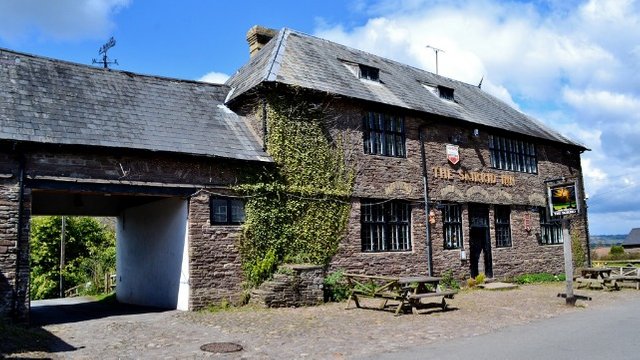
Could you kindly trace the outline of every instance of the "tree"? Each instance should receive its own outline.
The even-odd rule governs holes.
[[[86,292],[97,292],[99,283],[104,277],[104,273],[111,273],[115,271],[115,234],[113,230],[102,224],[94,218],[88,217],[67,217],[65,229],[65,266],[62,272],[63,278],[63,286],[65,290],[80,284],[91,283]],[[60,257],[60,246],[62,217],[57,216],[32,217],[31,226],[30,250],[31,272],[31,286],[30,291],[31,299],[42,299],[59,297]]]

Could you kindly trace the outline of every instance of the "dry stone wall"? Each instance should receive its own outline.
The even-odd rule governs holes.
[[[259,288],[252,291],[250,302],[256,304],[268,307],[289,307],[310,306],[319,304],[324,301],[324,297],[323,282],[325,273],[323,266],[303,265],[283,265],[286,271],[275,274],[272,280],[264,282]]]

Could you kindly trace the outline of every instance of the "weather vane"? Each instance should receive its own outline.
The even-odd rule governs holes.
[[[100,47],[99,52],[102,56],[102,59],[100,60],[93,59],[92,62],[94,64],[102,64],[105,69],[108,69],[108,65],[110,64],[114,64],[119,65],[116,58],[114,61],[108,61],[107,52],[108,50],[116,45],[116,41],[115,40],[112,36],[105,44]]]

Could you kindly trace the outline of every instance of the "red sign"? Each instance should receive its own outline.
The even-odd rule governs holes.
[[[446,144],[446,152],[448,161],[455,165],[459,162],[460,159],[459,154],[459,146],[450,144]]]

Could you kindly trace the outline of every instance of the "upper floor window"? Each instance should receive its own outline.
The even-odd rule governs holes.
[[[438,86],[437,88],[440,98],[451,101],[454,101],[454,89],[452,88],[447,87],[443,86]]]
[[[511,232],[510,223],[510,206],[505,206],[495,205],[495,225],[496,247],[508,247],[512,246]]]
[[[540,207],[539,210],[540,222],[540,226],[541,230],[539,240],[541,245],[562,244],[563,242],[562,229],[561,225],[557,222],[553,222],[548,218],[547,213],[547,207]]]
[[[406,157],[405,142],[404,117],[372,112],[367,112],[364,117],[364,152],[367,154],[373,154],[397,157]]]
[[[361,79],[365,79],[373,81],[379,81],[379,69],[372,67],[360,64],[359,65],[359,76]]]
[[[245,219],[244,204],[242,200],[232,198],[220,197],[210,197],[210,223],[213,225],[233,225],[242,224]]]
[[[443,224],[444,249],[456,249],[462,247],[462,210],[460,205],[456,204],[445,204],[442,210]]]
[[[498,169],[516,171],[530,173],[537,173],[537,161],[536,150],[534,144],[520,140],[516,140],[495,136],[489,136],[489,143],[490,155],[492,167]]]
[[[410,233],[410,224],[411,220],[410,205],[405,202],[395,200],[383,202],[380,200],[363,200],[361,204],[361,229],[362,251],[367,252],[400,251],[406,251],[411,250]]]

